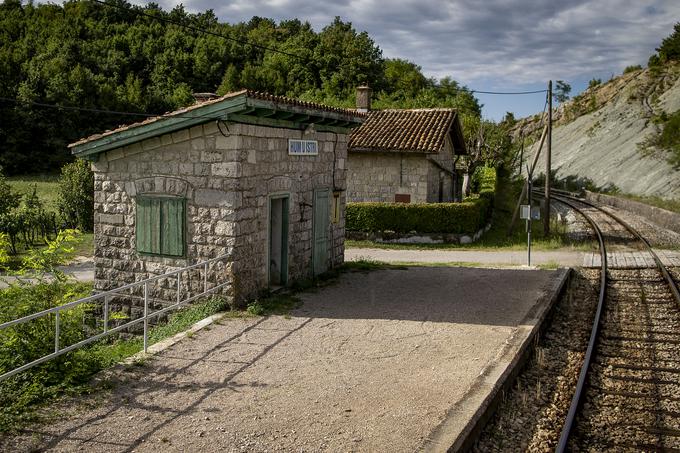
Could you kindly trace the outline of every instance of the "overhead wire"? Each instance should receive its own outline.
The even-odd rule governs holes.
[[[4,97],[0,97],[0,101],[11,102],[17,104],[25,104],[48,108],[76,111],[91,113],[96,113],[126,116],[131,116],[145,118],[157,118],[166,117],[188,119],[204,118],[215,119],[215,117],[213,116],[202,115],[176,114],[169,112],[158,114],[119,111],[102,109],[71,106],[65,106],[32,101],[28,101],[17,99]]]

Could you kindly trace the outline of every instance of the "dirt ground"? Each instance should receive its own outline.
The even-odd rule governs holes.
[[[428,439],[482,372],[498,360],[520,324],[551,285],[557,272],[460,268],[412,268],[343,274],[338,282],[313,293],[302,294],[304,305],[287,316],[224,320],[167,349],[143,365],[119,370],[114,376],[112,390],[53,408],[61,415],[50,424],[35,427],[0,443],[0,450],[101,451],[415,451],[427,446]]]

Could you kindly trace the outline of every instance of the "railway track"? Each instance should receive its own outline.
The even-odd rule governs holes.
[[[677,284],[644,238],[620,218],[592,204],[563,193],[554,193],[553,199],[581,213],[591,225],[600,243],[601,265],[599,302],[588,347],[576,390],[558,444],[557,451],[680,451],[680,295]],[[627,251],[632,250],[651,254],[657,268],[617,269],[608,267],[607,251]]]

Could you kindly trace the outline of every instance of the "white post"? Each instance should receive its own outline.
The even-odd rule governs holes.
[[[54,350],[56,354],[59,350],[59,346],[60,328],[60,312],[58,309],[55,313],[55,348]]]
[[[178,272],[177,277],[177,295],[176,300],[177,298],[177,303],[179,306],[181,299],[181,293],[180,278],[181,272]]]
[[[145,354],[147,352],[148,342],[148,282],[144,282],[144,321],[143,344],[143,349]]]
[[[109,311],[108,302],[108,294],[104,299],[104,332],[107,332],[108,330]]]
[[[205,262],[204,267],[204,291],[202,292],[206,293],[208,288],[207,287],[207,280],[208,264],[209,263]]]

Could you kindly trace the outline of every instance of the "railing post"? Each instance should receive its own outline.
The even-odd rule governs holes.
[[[177,275],[177,303],[179,306],[181,299],[181,279],[180,281],[181,272],[178,272]]]
[[[109,311],[108,302],[108,295],[104,297],[104,332],[108,332]]]
[[[206,293],[207,291],[207,280],[208,264],[209,263],[205,262],[204,267],[204,291],[202,292]]]
[[[148,282],[144,282],[144,321],[143,344],[143,349],[145,354],[147,352],[148,342]]]
[[[55,313],[55,348],[54,350],[56,354],[59,350],[60,324],[60,312],[58,309]]]

